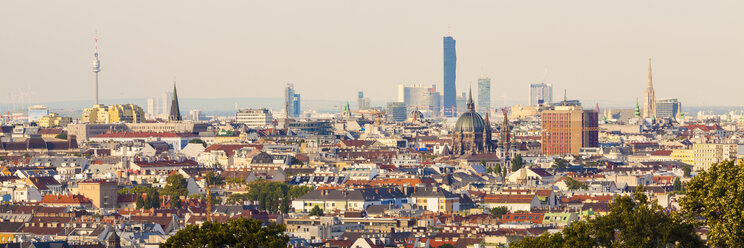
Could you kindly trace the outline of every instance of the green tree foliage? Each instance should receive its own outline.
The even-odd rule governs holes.
[[[163,195],[169,196],[170,200],[169,201],[172,208],[181,208],[181,203],[180,196],[187,196],[188,192],[187,186],[187,182],[181,174],[176,173],[167,177],[166,184],[163,188],[160,193]]]
[[[690,165],[685,165],[683,169],[684,176],[685,178],[689,178],[691,174],[691,169]]]
[[[189,140],[188,144],[189,143],[195,143],[202,144],[205,148],[207,147],[207,143],[201,139],[200,139],[196,138],[198,139],[193,139]]]
[[[311,216],[324,216],[324,211],[317,205],[311,209],[311,210],[309,214]]]
[[[209,185],[209,186],[220,185],[224,185],[225,183],[225,179],[221,177],[217,174],[213,172],[210,172],[206,174],[204,179],[206,180]]]
[[[68,137],[67,133],[60,133],[54,137],[57,139],[61,139],[66,140],[68,139]]]
[[[255,248],[286,247],[289,238],[285,233],[285,225],[272,223],[262,227],[263,222],[259,220],[255,220],[239,218],[240,219],[232,219],[224,223],[212,222],[206,222],[200,225],[190,225],[179,231],[174,235],[167,239],[165,243],[160,244],[160,248],[201,247],[240,247]]]
[[[569,190],[588,189],[587,184],[576,180],[572,178],[568,177],[565,180],[565,182]]]
[[[668,215],[656,202],[648,202],[648,198],[643,193],[644,189],[641,185],[632,196],[619,196],[611,205],[610,214],[585,221],[575,222],[558,233],[552,234],[546,234],[536,237],[528,237],[520,241],[511,243],[510,247],[520,248],[525,247],[647,247],[705,247],[694,230],[694,224],[677,215]]]
[[[293,156],[289,158],[289,165],[304,165],[304,163],[296,157]]]
[[[676,176],[673,184],[673,188],[674,192],[679,193],[683,192],[683,189],[682,184],[679,178],[677,177]]]
[[[512,159],[512,172],[516,171],[520,169],[524,166],[524,162],[520,154],[518,154],[513,158]]]
[[[500,206],[502,207],[498,207],[492,208],[490,210],[491,216],[494,218],[500,218],[505,214],[508,212],[508,208],[504,206]]]
[[[312,190],[312,187],[304,186],[290,186],[283,182],[273,182],[259,181],[248,184],[247,189],[248,192],[243,194],[231,194],[227,199],[227,203],[236,203],[249,200],[254,201],[259,201],[258,209],[265,210],[272,212],[280,211],[283,213],[289,212],[290,200],[299,197]]]
[[[564,159],[558,158],[556,158],[553,163],[552,166],[552,168],[566,168],[570,165],[569,161]]]
[[[686,184],[686,196],[680,200],[680,204],[691,220],[701,216],[704,220],[700,224],[709,226],[711,230],[707,233],[708,243],[711,247],[740,247],[744,242],[744,206],[742,202],[744,194],[744,160],[739,160],[739,162],[725,161],[712,165],[709,169],[700,172]]]
[[[455,248],[455,246],[451,244],[443,244],[437,247],[438,248]]]

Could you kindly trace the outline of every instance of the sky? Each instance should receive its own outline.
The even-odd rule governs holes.
[[[636,98],[642,100],[646,85],[648,57],[653,57],[653,77],[657,98],[678,98],[687,106],[743,106],[744,77],[744,1],[633,0],[627,1],[566,0],[518,1],[387,1],[326,0],[302,1],[148,1],[4,1],[0,2],[0,103],[7,103],[23,94],[26,103],[93,99],[93,74],[91,70],[94,34],[98,32],[101,63],[100,82],[100,99],[126,99],[156,97],[171,89],[175,78],[180,98],[280,98],[285,84],[292,83],[304,99],[347,100],[355,103],[358,90],[379,104],[397,99],[397,84],[435,84],[442,90],[442,37],[449,34],[457,40],[457,89],[461,92],[476,86],[477,78],[483,73],[492,79],[492,106],[528,103],[529,83],[545,82],[554,84],[554,98],[563,98],[564,88],[569,99],[578,99],[590,106],[634,106]]]

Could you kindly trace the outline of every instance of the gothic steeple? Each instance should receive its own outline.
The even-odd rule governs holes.
[[[652,77],[651,58],[649,58],[648,67],[648,78],[647,87],[645,91],[645,97],[643,113],[643,118],[654,118],[656,114],[656,105],[655,94],[653,86]]]
[[[472,88],[470,88],[469,91],[467,106],[467,111],[475,111],[475,107],[474,103],[472,99]]]
[[[169,116],[169,120],[172,121],[182,121],[182,117],[181,116],[180,111],[177,94],[175,80],[174,82],[173,95],[171,104],[171,108]]]

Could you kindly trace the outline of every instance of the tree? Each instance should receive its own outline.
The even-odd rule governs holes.
[[[55,136],[56,139],[60,139],[67,140],[68,138],[68,137],[67,133],[60,133]]]
[[[683,190],[681,182],[679,178],[677,177],[676,176],[673,184],[673,188],[674,192],[679,193],[681,193]]]
[[[679,201],[688,219],[693,220],[703,217],[699,224],[709,226],[710,230],[707,234],[709,247],[738,247],[744,244],[744,221],[742,217],[744,213],[744,204],[741,204],[744,193],[744,160],[739,160],[738,164],[729,160],[714,164],[709,169],[701,171],[686,184],[686,196]]]
[[[655,202],[649,202],[641,185],[632,196],[620,196],[610,204],[610,213],[604,216],[600,216],[586,221],[574,222],[559,233],[551,234],[546,233],[537,237],[528,237],[520,241],[512,243],[509,246],[518,248],[525,247],[705,247],[703,243],[695,232],[694,223],[688,221],[678,215],[669,215]]]
[[[683,169],[683,171],[684,175],[682,175],[686,178],[689,178],[691,174],[691,169],[690,165],[688,165],[686,164]]]
[[[296,157],[294,156],[293,156],[289,158],[289,165],[304,165],[304,163]]]
[[[237,177],[229,177],[225,179],[225,182],[228,184],[243,184],[245,183],[245,179]]]
[[[494,218],[499,218],[508,212],[508,208],[504,206],[502,206],[500,207],[491,208],[490,210],[491,216]]]
[[[567,160],[559,158],[556,158],[553,163],[552,166],[552,168],[567,168],[570,164]]]
[[[187,183],[186,179],[184,179],[182,175],[177,173],[172,175],[168,176],[166,180],[166,184],[163,188],[161,192],[163,195],[167,195],[172,197],[176,197],[185,196],[188,194]]]
[[[187,143],[195,143],[202,144],[205,148],[207,147],[207,143],[201,139],[197,138],[196,139],[192,139]]]
[[[520,154],[517,154],[512,160],[512,172],[516,171],[522,168],[524,162]]]
[[[225,179],[213,172],[210,172],[205,175],[205,179],[209,185],[209,186],[216,185],[221,185],[225,184]]]
[[[489,174],[492,174],[494,172],[493,167],[487,167],[486,171],[488,175]]]
[[[309,214],[311,216],[324,216],[324,213],[322,209],[317,205],[315,205],[312,209]]]
[[[566,185],[569,190],[588,189],[587,184],[582,182],[580,182],[572,178],[568,177],[565,180]]]
[[[285,247],[290,238],[285,234],[286,229],[284,225],[272,223],[262,226],[264,221],[239,218],[229,220],[223,223],[207,221],[200,225],[190,225],[180,230],[174,235],[167,239],[165,243],[160,244],[160,248],[193,247],[245,247],[252,248]]]
[[[500,164],[496,164],[498,165],[494,166],[494,172],[498,175],[500,176],[501,174],[502,169]]]
[[[443,244],[437,247],[438,248],[455,248],[455,246],[451,244]]]
[[[143,208],[145,204],[145,202],[141,195],[137,195],[136,198],[136,208],[139,209]]]

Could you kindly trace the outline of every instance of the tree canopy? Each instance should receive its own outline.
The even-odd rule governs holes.
[[[309,214],[311,216],[324,216],[324,211],[317,205],[311,209],[311,210]]]
[[[647,196],[643,194],[644,189],[641,185],[632,196],[620,196],[610,205],[611,209],[609,214],[585,221],[575,222],[558,233],[551,234],[547,233],[537,237],[527,237],[520,241],[511,243],[510,247],[605,247],[704,247],[703,243],[694,230],[694,224],[677,215],[668,215],[656,202],[648,202]]]
[[[588,189],[587,184],[576,180],[572,178],[568,177],[565,180],[566,185],[569,190]]]
[[[285,234],[285,226],[279,223],[279,225],[272,223],[262,227],[263,221],[240,218],[238,219],[232,219],[223,223],[207,221],[200,225],[190,225],[179,231],[174,235],[167,239],[165,243],[160,244],[160,248],[193,247],[248,247],[250,248],[285,247],[290,238]]]
[[[499,207],[492,208],[488,211],[490,211],[492,217],[495,218],[500,218],[505,214],[508,212],[508,208],[504,206],[501,206]]]
[[[512,159],[512,172],[516,171],[520,169],[524,166],[524,161],[519,153]]]
[[[167,177],[166,184],[160,192],[162,195],[166,195],[170,197],[171,208],[172,207],[180,208],[180,196],[187,196],[188,192],[187,186],[187,182],[181,174],[176,173]]]
[[[689,219],[694,220],[700,217],[704,219],[698,224],[710,226],[710,230],[707,234],[708,244],[712,247],[740,247],[744,242],[744,191],[744,160],[739,160],[739,162],[725,161],[713,165],[707,170],[701,171],[686,184],[686,196],[679,201]]]
[[[247,193],[239,194],[231,194],[227,199],[227,203],[236,203],[248,200],[259,202],[258,210],[266,210],[272,212],[280,211],[284,213],[289,212],[290,203],[291,199],[299,197],[312,190],[312,187],[304,186],[291,186],[283,182],[273,182],[260,181],[256,182],[253,182],[247,185]]]
[[[570,165],[569,161],[564,159],[558,158],[557,158],[553,161],[552,168],[566,168]]]

